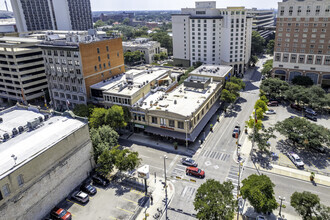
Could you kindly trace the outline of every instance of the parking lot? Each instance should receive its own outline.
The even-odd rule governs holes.
[[[86,204],[82,204],[73,200],[70,196],[61,202],[58,206],[66,209],[72,214],[72,218],[81,220],[100,219],[130,219],[132,215],[134,215],[139,208],[145,204],[146,198],[144,195],[144,192],[139,189],[129,187],[127,184],[122,184],[113,180],[108,187],[102,187],[96,186],[97,190],[96,195],[89,197],[89,202]]]
[[[273,163],[280,165],[289,167],[296,168],[296,167],[288,157],[287,153],[293,152],[299,155],[299,156],[305,165],[304,169],[311,172],[312,171],[322,174],[330,176],[330,155],[324,154],[318,152],[305,150],[302,148],[295,148],[285,140],[287,139],[279,133],[275,132],[276,137],[278,138],[270,140],[271,147],[271,151],[277,153],[278,157]],[[273,126],[278,122],[290,117],[290,116],[303,117],[303,113],[292,108],[288,105],[281,105],[277,106],[273,106],[268,108],[276,111],[276,114],[268,115],[267,114],[263,120],[263,123],[266,128]],[[317,115],[317,122],[312,121],[307,119],[309,121],[325,127],[330,129],[329,115]]]

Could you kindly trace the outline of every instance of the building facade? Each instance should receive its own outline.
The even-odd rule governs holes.
[[[258,31],[263,38],[267,38],[269,35],[273,34],[275,30],[275,11],[271,9],[272,10],[258,10],[257,8],[247,9],[247,14],[253,18],[252,26],[252,30],[254,31]],[[273,29],[274,27],[274,30],[271,29]]]
[[[172,21],[173,43],[173,56],[175,65],[190,66],[197,62],[201,62],[205,64],[222,65],[229,65],[233,67],[233,73],[239,74],[245,72],[246,65],[250,59],[251,47],[252,23],[252,18],[248,16],[244,7],[229,7],[225,9],[217,9],[215,1],[195,2],[196,8],[181,8],[181,14],[172,14]]]
[[[326,89],[330,89],[330,27],[330,1],[326,0],[307,0],[303,1],[293,0],[288,0],[279,3],[277,19],[273,69],[273,75],[289,82],[296,76],[301,75],[310,77],[314,83],[320,85]]]
[[[20,220],[27,219],[41,219],[49,213],[52,208],[69,195],[71,191],[85,180],[94,166],[92,155],[93,151],[92,144],[90,139],[87,121],[74,119],[69,114],[57,115],[52,115],[48,112],[43,112],[33,106],[25,107],[17,105],[13,107],[0,112],[0,117],[4,120],[0,125],[1,130],[0,134],[1,138],[0,144],[1,148],[0,161],[0,219],[14,219]]]
[[[167,52],[166,48],[161,48],[160,43],[156,41],[150,41],[149,39],[145,38],[138,38],[133,41],[131,41],[123,42],[123,48],[124,52],[130,52],[139,51],[144,54],[144,59],[145,63],[150,64],[154,62],[154,55],[163,52],[167,53]]]
[[[117,75],[125,71],[121,38],[109,39],[98,38],[96,35],[69,33],[63,38],[59,38],[55,35],[50,35],[48,40],[44,41],[39,45],[43,51],[44,61],[46,68],[46,72],[51,99],[54,108],[60,110],[71,109],[78,104],[86,104],[90,97],[90,86],[94,84]]]
[[[18,30],[18,32],[25,32],[39,30],[87,30],[93,28],[90,0],[11,0],[11,3],[14,13]]]
[[[0,40],[0,102],[29,102],[42,96],[44,96],[48,87],[43,60],[42,50],[37,46],[41,41],[35,39],[31,39],[15,37],[2,37]]]

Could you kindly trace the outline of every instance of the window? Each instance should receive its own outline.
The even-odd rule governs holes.
[[[324,64],[326,65],[330,65],[330,56],[325,56],[325,60]]]
[[[5,197],[9,196],[11,192],[10,191],[9,185],[7,184],[5,184],[2,188],[2,190],[4,194]]]
[[[152,116],[152,123],[154,124],[158,124],[157,117]]]
[[[305,55],[299,55],[299,63],[304,63],[305,61],[304,62],[305,58]]]
[[[98,47],[97,49],[97,53],[99,54],[100,53],[100,49]]]
[[[98,56],[98,60],[100,63],[101,59],[100,56]]]
[[[280,61],[281,55],[280,53],[276,53],[275,56],[275,61]]]
[[[169,127],[175,127],[175,121],[173,120],[169,120]]]
[[[162,118],[160,118],[160,125],[165,125],[166,127],[166,119]]]
[[[106,51],[109,52],[109,48],[110,47],[106,46]]]
[[[178,128],[180,129],[184,129],[184,122],[180,121],[178,121]]]

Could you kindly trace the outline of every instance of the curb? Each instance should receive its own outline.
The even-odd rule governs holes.
[[[259,168],[259,172],[263,172],[272,174],[280,176],[289,178],[298,180],[303,181],[307,183],[310,183],[310,181],[306,181],[306,180],[294,177],[281,174],[276,173],[263,170],[260,170]],[[324,187],[330,188],[330,186],[329,186],[319,183],[316,184]],[[247,165],[245,167],[255,170],[256,169]]]

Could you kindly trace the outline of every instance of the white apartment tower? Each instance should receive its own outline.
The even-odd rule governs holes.
[[[273,68],[273,72],[274,76],[290,82],[296,76],[301,75],[310,77],[314,83],[319,85],[325,89],[330,90],[330,4],[330,0],[284,0],[278,3],[278,9],[275,44]]]
[[[173,45],[174,63],[178,65],[186,66],[190,66],[199,61],[205,64],[222,65],[229,65],[233,67],[233,74],[244,73],[246,65],[250,58],[252,26],[252,19],[247,15],[244,7],[228,7],[225,9],[216,9],[216,1],[195,2],[195,8],[181,8],[181,14],[172,14]]]
[[[91,11],[90,0],[11,0],[11,3],[16,21],[18,32],[23,32],[41,30],[87,30],[93,28],[92,18]]]

